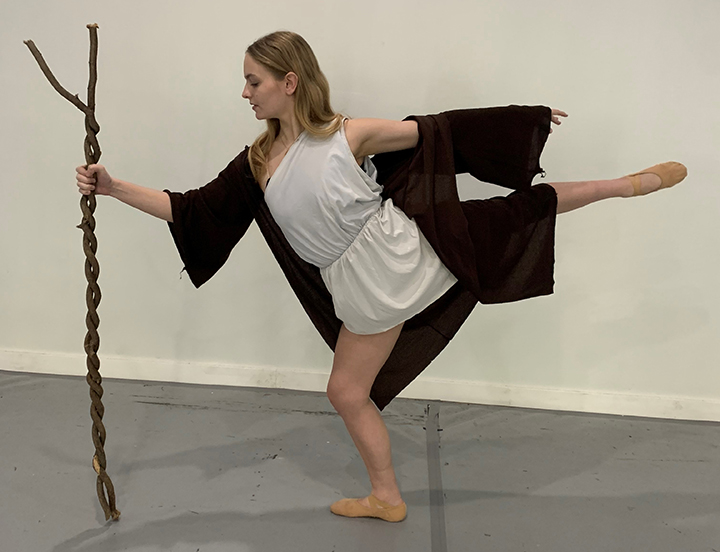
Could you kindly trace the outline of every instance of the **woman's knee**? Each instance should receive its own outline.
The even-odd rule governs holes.
[[[366,405],[369,400],[369,393],[365,390],[358,387],[351,387],[334,382],[331,378],[328,384],[326,392],[328,398],[332,405],[341,416],[345,412],[350,412]]]

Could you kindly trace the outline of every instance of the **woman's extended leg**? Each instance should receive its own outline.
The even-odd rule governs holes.
[[[622,177],[617,179],[609,180],[570,182],[557,182],[547,183],[556,190],[558,198],[557,214],[574,210],[600,200],[615,197],[633,197],[634,189],[629,177]],[[660,187],[661,181],[660,177],[654,174],[644,174],[640,176],[643,192],[650,192]]]
[[[401,504],[402,500],[396,480],[391,458],[391,446],[387,430],[379,411],[369,397],[371,388],[377,374],[391,353],[402,328],[402,324],[380,334],[360,335],[352,333],[342,325],[336,346],[332,370],[327,389],[328,398],[343,420],[366,466],[370,479],[373,495],[384,502],[394,505]],[[360,501],[363,505],[368,506],[367,498]]]
[[[567,212],[600,200],[615,197],[630,197],[636,195],[645,195],[661,188],[671,187],[684,179],[688,173],[686,167],[680,163],[674,162],[665,162],[639,172],[613,180],[549,183],[555,190],[558,198],[558,213]]]

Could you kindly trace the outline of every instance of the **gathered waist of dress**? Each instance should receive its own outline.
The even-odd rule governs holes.
[[[321,218],[315,219],[314,227],[305,226],[296,226],[291,230],[287,229],[283,231],[297,254],[304,260],[320,268],[327,267],[342,257],[345,252],[355,241],[369,222],[375,217],[379,216],[383,202],[379,202],[372,210],[367,209],[360,215],[344,221],[343,225],[335,224],[331,218]]]

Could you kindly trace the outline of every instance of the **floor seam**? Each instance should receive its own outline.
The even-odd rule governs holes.
[[[447,552],[447,547],[444,494],[442,484],[442,477],[440,461],[440,443],[439,434],[442,430],[439,426],[439,404],[431,401],[426,408],[426,433],[430,515],[431,537],[431,552]]]

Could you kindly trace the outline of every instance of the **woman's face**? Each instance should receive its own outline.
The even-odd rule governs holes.
[[[251,57],[248,53],[244,59],[244,75],[246,82],[241,96],[249,101],[258,120],[274,118],[280,118],[293,109],[293,97],[294,87],[288,91],[287,78],[278,81],[270,71]]]

